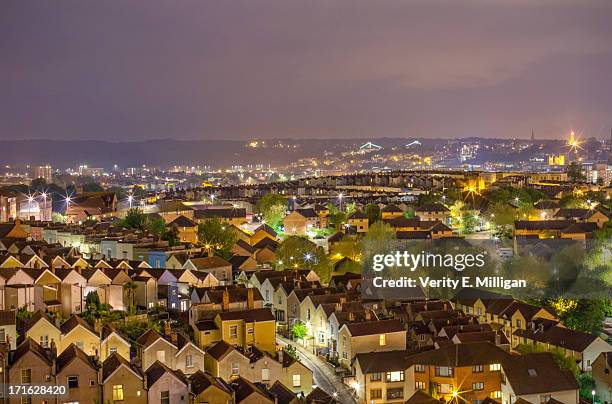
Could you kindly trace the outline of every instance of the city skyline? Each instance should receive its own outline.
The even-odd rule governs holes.
[[[608,78],[612,65],[612,30],[609,23],[612,4],[604,1],[572,2],[431,2],[384,2],[374,8],[367,2],[354,1],[334,3],[314,2],[289,4],[270,1],[239,3],[188,2],[177,8],[162,2],[103,4],[8,2],[4,6],[0,28],[0,87],[0,139],[26,139],[135,141],[157,139],[364,138],[396,137],[451,138],[475,136],[494,138],[528,138],[534,129],[537,138],[563,139],[572,127],[584,137],[607,138],[612,122],[609,113],[612,102],[612,83]]]

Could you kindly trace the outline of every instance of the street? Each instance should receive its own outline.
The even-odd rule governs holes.
[[[355,404],[356,402],[353,396],[351,389],[344,385],[340,377],[336,375],[332,366],[323,359],[311,353],[296,342],[277,335],[277,343],[283,347],[289,344],[293,345],[297,351],[302,363],[307,367],[313,371],[314,384],[315,384],[331,396],[335,393],[337,393],[336,399],[343,404]]]

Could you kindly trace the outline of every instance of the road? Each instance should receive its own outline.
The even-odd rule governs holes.
[[[295,342],[277,335],[277,343],[283,346],[290,344],[295,346],[302,363],[307,367],[313,371],[313,378],[316,385],[330,395],[333,396],[334,392],[337,394],[336,399],[343,404],[354,404],[358,401],[355,400],[351,390],[344,384],[339,376],[335,374],[334,369],[323,359],[312,353]]]

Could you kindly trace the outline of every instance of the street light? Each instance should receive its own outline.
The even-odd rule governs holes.
[[[132,207],[133,195],[129,195],[127,199],[128,199],[129,205],[130,210]]]

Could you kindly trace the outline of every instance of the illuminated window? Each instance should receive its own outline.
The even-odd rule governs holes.
[[[232,376],[240,375],[239,374],[239,367],[240,369],[239,363],[235,362],[237,363],[232,363]]]
[[[186,355],[185,360],[187,369],[188,368],[193,367],[193,355],[189,354],[190,355]]]
[[[300,387],[301,385],[301,375],[299,374],[294,374],[292,377],[293,387]]]
[[[435,367],[435,374],[436,376],[447,377],[451,377],[453,373],[453,369],[450,367]]]
[[[472,384],[472,389],[475,390],[484,390],[484,382],[476,382]]]
[[[387,372],[386,376],[386,380],[387,382],[391,382],[404,381],[404,371],[396,371],[392,372]]]
[[[115,401],[119,401],[124,400],[124,394],[123,385],[113,385],[113,400]]]
[[[492,398],[497,399],[501,398],[502,393],[500,392],[502,391],[493,391],[493,393],[492,391],[490,395],[491,397]]]
[[[482,365],[474,365],[472,369],[472,372],[475,373],[480,373],[484,371],[484,366]]]
[[[425,382],[421,381],[416,381],[415,384],[415,388],[417,389],[424,390],[426,389],[426,385]]]
[[[382,397],[382,389],[371,389],[370,392],[370,399],[381,399]]]
[[[156,352],[156,359],[162,363],[165,363],[165,351],[161,350],[160,350]]]
[[[231,326],[230,327],[230,338],[237,338],[237,326],[235,325]]]
[[[501,365],[499,364],[490,364],[490,371],[497,371],[501,370]]]
[[[381,379],[381,373],[372,373],[370,376],[370,381],[380,381]]]
[[[262,381],[269,381],[270,379],[270,369],[266,368],[263,368],[262,371]]]
[[[386,345],[386,334],[380,334],[379,337],[379,345],[382,346]]]
[[[416,364],[418,365],[415,365],[415,372],[418,373],[425,373],[425,365],[420,364]]]

